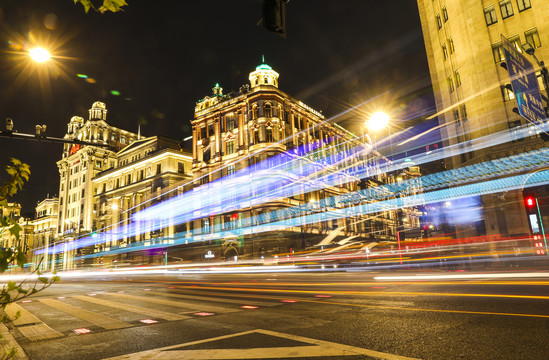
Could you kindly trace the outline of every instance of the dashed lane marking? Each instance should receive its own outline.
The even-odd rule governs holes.
[[[94,297],[84,296],[75,296],[74,298],[105,306],[122,310],[130,312],[138,313],[150,317],[154,318],[158,318],[170,321],[181,320],[191,318],[188,316],[172,313],[156,310],[140,307],[122,303],[119,303]]]
[[[266,359],[315,357],[324,358],[331,356],[351,356],[364,355],[387,360],[418,360],[413,358],[396,355],[320,340],[266,330],[257,329],[249,331],[181,344],[142,352],[113,357],[105,360],[122,360],[129,359],[134,360],[157,359],[163,360],[190,359],[196,360],[211,359]],[[211,343],[217,341],[249,335],[262,334],[277,338],[282,342],[289,340],[302,343],[296,346],[252,348],[243,348],[229,349],[225,348],[213,349],[196,349],[196,345]],[[186,346],[194,349],[185,350]]]
[[[47,305],[79,318],[108,330],[115,329],[119,329],[129,327],[133,326],[123,321],[115,319],[109,317],[95,312],[90,311],[74,306],[65,303],[57,300],[51,299],[40,299],[39,301]]]

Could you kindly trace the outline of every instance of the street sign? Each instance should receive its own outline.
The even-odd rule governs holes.
[[[536,75],[532,63],[510,42],[502,35],[501,36],[508,72],[511,79],[511,84],[517,101],[519,114],[529,122],[538,125],[543,124],[545,117],[545,112]]]

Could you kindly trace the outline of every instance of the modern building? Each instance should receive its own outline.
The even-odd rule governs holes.
[[[305,224],[287,226],[284,230],[258,232],[259,226],[267,224],[265,219],[279,217],[278,210],[302,207],[304,215],[326,210],[325,199],[353,192],[364,186],[374,186],[392,181],[384,173],[363,181],[350,173],[365,164],[364,153],[355,149],[365,149],[365,144],[353,134],[333,122],[328,122],[322,114],[279,89],[279,74],[264,62],[249,74],[250,85],[243,85],[237,93],[224,94],[218,83],[212,90],[212,95],[199,100],[196,105],[194,118],[191,122],[193,134],[193,170],[196,192],[207,186],[215,188],[221,179],[250,179],[247,183],[213,208],[204,207],[205,199],[201,206],[201,218],[194,221],[194,240],[202,240],[211,247],[204,247],[205,256],[231,259],[235,256],[253,258],[285,254],[317,244],[330,233],[336,231],[344,238],[358,237],[395,240],[394,212],[388,212],[376,217],[376,223],[354,215],[335,219],[315,221]],[[279,188],[292,189],[266,201],[257,198],[262,192],[260,179]],[[339,181],[311,188],[315,179],[306,174],[337,174]],[[250,196],[235,207],[235,200],[248,191]],[[223,232],[221,238],[213,234]]]
[[[526,53],[523,46],[529,44],[538,60],[549,60],[549,2],[542,0],[418,0],[418,5],[439,120],[445,126],[441,129],[445,148],[448,152],[445,167],[451,169],[503,158],[545,147],[548,140],[540,135],[540,130],[512,110],[517,107],[507,70],[500,65],[505,61],[503,49],[502,35],[508,40],[533,63],[541,90],[546,95],[539,66],[534,58]],[[482,205],[482,214],[467,224],[461,224],[457,230],[459,236],[498,235],[507,237],[520,236],[530,233],[522,191],[509,191],[504,194],[483,195],[480,201]],[[486,147],[485,139],[497,134],[509,140]],[[525,129],[526,136],[521,136],[521,129]]]
[[[99,173],[92,179],[93,189],[93,214],[94,218],[93,229],[98,232],[107,232],[113,237],[89,249],[95,253],[105,252],[135,246],[157,246],[161,244],[174,245],[174,234],[188,231],[187,224],[177,224],[170,222],[163,223],[160,229],[151,229],[152,224],[148,224],[149,228],[139,229],[138,234],[133,236],[127,236],[125,230],[130,223],[132,214],[138,211],[151,206],[171,197],[178,195],[192,188],[192,156],[189,151],[181,149],[179,142],[159,136],[155,136],[137,140],[115,154],[118,165]],[[154,256],[142,256],[140,252],[120,255],[106,256],[102,258],[103,264],[108,265],[115,260],[133,259],[140,263],[147,263],[159,260]]]
[[[57,161],[60,177],[58,227],[58,238],[55,245],[66,247],[66,251],[58,256],[63,265],[63,269],[72,268],[75,251],[71,249],[70,242],[83,235],[91,233],[94,228],[94,221],[93,204],[94,200],[92,180],[98,173],[117,166],[117,158],[116,153],[138,139],[138,135],[134,133],[111,126],[106,122],[107,116],[107,110],[105,104],[101,102],[95,102],[89,112],[89,117],[86,121],[81,117],[75,116],[71,118],[65,139],[75,139],[94,143],[98,146],[87,145],[65,144],[61,160]]]
[[[40,267],[41,271],[46,271],[54,269],[53,255],[49,251],[51,246],[54,242],[58,234],[59,199],[56,197],[47,197],[47,198],[39,202],[36,207],[35,219],[31,222],[33,226],[33,239],[32,243],[28,243],[28,261],[34,265],[41,263]],[[35,252],[44,248],[45,252],[41,254],[35,254]]]

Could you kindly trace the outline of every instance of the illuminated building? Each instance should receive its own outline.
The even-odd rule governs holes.
[[[452,169],[494,160],[545,147],[545,142],[538,129],[513,111],[517,106],[510,84],[509,73],[500,65],[505,61],[501,35],[505,37],[534,64],[540,88],[544,91],[540,69],[533,57],[525,53],[521,45],[528,43],[535,49],[535,56],[540,60],[549,60],[549,2],[538,0],[418,0],[418,5],[431,77],[440,123],[444,125],[442,132],[445,149],[459,149],[459,153],[455,153],[445,159],[447,168]],[[483,213],[463,224],[458,224],[460,236],[490,235],[517,236],[530,233],[521,191],[508,191],[504,193],[481,196]],[[506,136],[506,140],[489,146],[481,146],[481,140],[497,135]],[[520,128],[526,128],[526,137],[521,136]]]
[[[55,197],[49,197],[37,203],[36,210],[36,216],[34,220],[32,220],[33,230],[33,242],[27,245],[29,246],[28,260],[35,265],[42,261],[40,269],[44,271],[50,270],[53,266],[52,260],[53,255],[47,252],[35,256],[33,252],[37,249],[49,249],[57,236],[58,226],[59,198]]]
[[[18,203],[7,203],[4,205],[0,205],[0,217],[4,217],[8,219],[19,220],[21,217],[21,205]],[[1,246],[5,248],[13,248],[19,245],[15,242],[15,238],[11,234],[8,227],[0,227],[1,242]]]
[[[96,143],[103,146],[79,145],[65,144],[62,157],[57,163],[60,176],[58,228],[58,236],[57,244],[61,243],[66,249],[58,260],[62,262],[63,269],[72,268],[75,251],[71,249],[70,242],[80,236],[91,232],[93,228],[93,195],[92,178],[102,171],[115,167],[117,162],[116,152],[129,145],[137,139],[139,135],[111,126],[106,122],[107,112],[105,104],[101,102],[95,102],[89,112],[89,119],[85,122],[83,118],[76,116],[72,117],[68,125],[68,130],[64,139],[74,139]]]
[[[374,234],[376,239],[395,240],[395,234],[387,219],[389,215],[379,217],[375,224],[358,215],[324,220],[319,216],[319,220],[297,226],[289,226],[283,230],[255,233],[253,226],[266,222],[265,218],[278,216],[278,209],[301,207],[302,216],[326,211],[325,200],[338,195],[347,194],[360,189],[361,180],[351,174],[364,164],[363,152],[365,145],[356,136],[333,122],[327,122],[322,114],[278,89],[278,73],[264,62],[249,74],[250,85],[243,85],[237,93],[223,94],[223,89],[216,83],[211,94],[196,103],[194,118],[191,122],[193,133],[193,171],[196,191],[212,186],[221,179],[250,180],[241,186],[242,193],[251,193],[249,198],[239,200],[236,209],[232,200],[239,197],[241,192],[228,193],[223,202],[206,207],[207,199],[197,205],[202,219],[193,221],[194,241],[205,241],[203,260],[207,256],[232,259],[236,256],[259,257],[287,253],[317,244],[331,232],[349,238]],[[316,168],[314,175],[324,174],[323,182],[332,172],[338,180],[325,186],[311,188],[314,179],[302,175],[312,167]],[[281,188],[288,188],[288,194],[263,202],[258,196]],[[367,186],[387,183],[387,174],[379,174],[376,179],[363,180],[362,185]],[[266,183],[273,184],[271,189],[259,190],[259,186]],[[248,229],[231,236],[231,230]],[[330,158],[336,166],[328,164]]]
[[[175,224],[169,221],[162,222],[162,229],[138,229],[138,235],[132,236],[115,236],[116,233],[125,233],[130,221],[132,214],[188,190],[192,187],[192,177],[191,173],[192,157],[189,151],[181,150],[178,142],[170,139],[158,136],[154,136],[135,141],[130,145],[116,153],[117,166],[102,172],[92,179],[94,194],[93,198],[94,230],[100,232],[108,230],[117,240],[108,239],[92,248],[95,253],[114,250],[138,245],[158,247],[159,243],[169,245],[174,243],[173,237],[175,232],[187,231],[187,224]],[[105,265],[118,257],[112,256],[107,259],[101,259]],[[154,261],[152,256],[143,259],[146,263]],[[143,228],[152,224],[142,224]],[[121,258],[126,258],[128,254],[124,254]]]

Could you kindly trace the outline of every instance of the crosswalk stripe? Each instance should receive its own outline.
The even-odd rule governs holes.
[[[29,324],[42,323],[42,321],[33,315],[22,307],[16,303],[11,303],[6,306],[5,311],[8,316],[12,319],[15,317],[18,311],[20,312],[20,317],[13,322],[16,326]]]
[[[108,330],[124,328],[133,326],[128,323],[111,318],[95,312],[90,311],[74,306],[65,303],[57,300],[51,299],[40,299],[39,301],[47,305],[79,318],[96,325]]]
[[[47,325],[42,323],[43,324],[35,325],[23,326],[16,328],[20,333],[31,341],[35,341],[48,339],[61,337],[65,336],[63,334],[51,328]]]
[[[239,309],[233,309],[203,304],[194,304],[187,302],[169,300],[149,297],[143,296],[137,296],[120,293],[108,293],[108,295],[130,299],[149,302],[159,304],[172,306],[177,307],[181,307],[189,309],[198,310],[217,313],[224,313],[242,311]]]
[[[191,318],[188,316],[155,310],[131,305],[122,303],[115,302],[98,298],[86,296],[75,296],[74,298],[105,306],[122,310],[141,314],[155,318],[158,318],[170,321],[181,320]]]
[[[260,301],[251,301],[247,300],[233,299],[217,297],[189,295],[176,293],[159,292],[151,291],[147,291],[147,293],[156,295],[165,296],[195,300],[201,300],[215,302],[220,302],[237,304],[241,305],[244,304],[262,306],[277,306],[281,304],[279,303]]]

